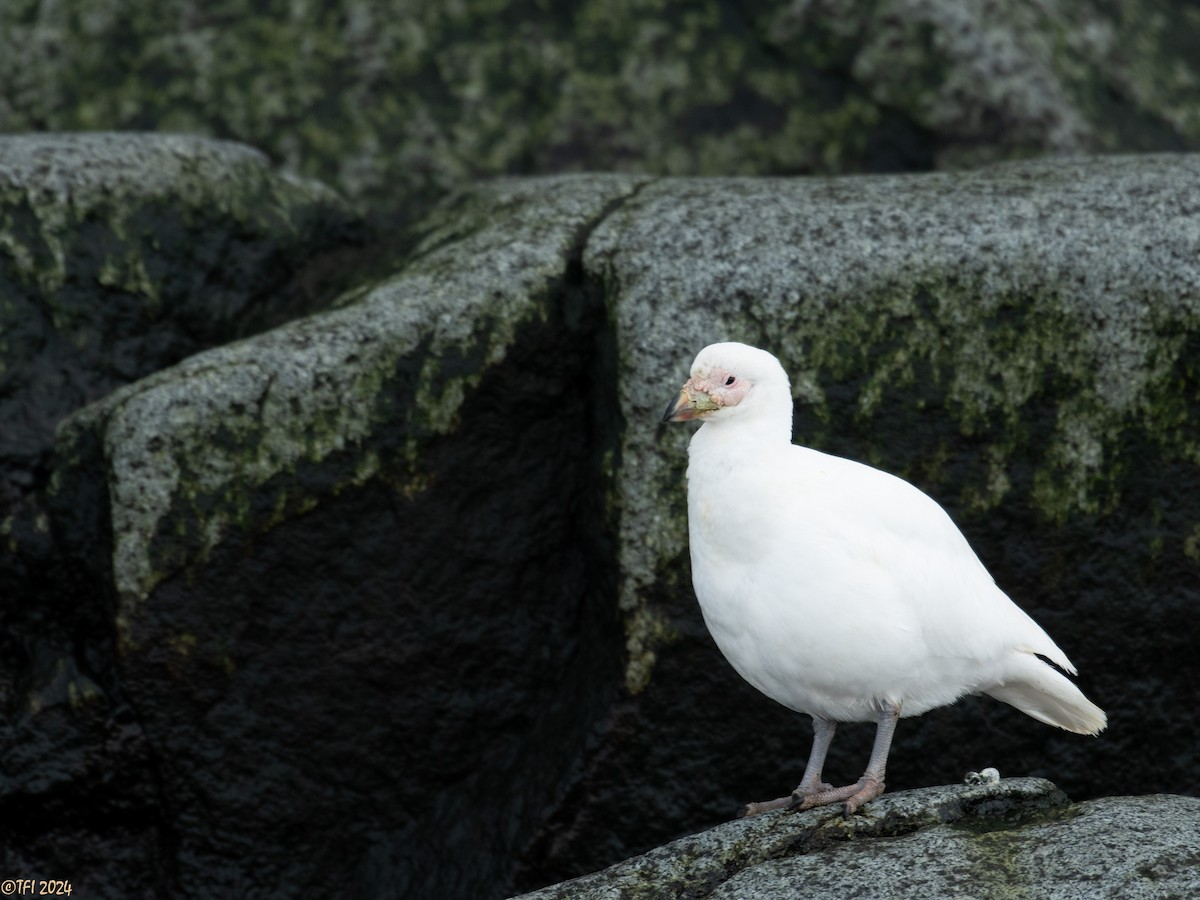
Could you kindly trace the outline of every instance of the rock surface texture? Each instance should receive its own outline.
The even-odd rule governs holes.
[[[638,186],[634,180],[597,178],[587,183],[534,182],[501,188],[436,221],[401,274],[343,298],[336,308],[193,357],[87,407],[61,425],[59,491],[107,493],[98,519],[73,522],[81,533],[111,528],[112,551],[96,577],[112,586],[115,669],[154,754],[156,776],[170,809],[179,892],[241,892],[265,879],[329,892],[394,883],[416,896],[479,896],[507,875],[502,867],[526,843],[573,761],[560,742],[581,744],[617,686],[618,662],[612,579],[590,563],[601,558],[602,508],[585,487],[605,481],[598,452],[606,439],[595,419],[604,406],[591,387],[598,302],[566,284],[566,263],[592,218]],[[494,851],[467,867],[453,861],[477,853],[479,829],[490,833]],[[586,352],[555,353],[564,340]],[[464,425],[480,439],[460,440]]]
[[[1200,12],[1189,0],[1050,0],[1037,4],[1011,0],[966,4],[949,0],[696,0],[686,3],[513,0],[498,14],[495,3],[412,4],[386,0],[228,3],[217,12],[200,0],[178,0],[165,7],[149,7],[139,0],[110,0],[98,11],[90,0],[62,0],[56,3],[0,3],[0,131],[160,128],[237,139],[261,148],[296,171],[328,181],[354,200],[384,212],[413,209],[476,176],[609,169],[660,175],[785,174],[903,171],[965,166],[1042,154],[1200,150],[1200,115],[1195,99],[1200,67],[1193,45]]]
[[[16,871],[54,870],[25,863],[58,859],[56,847],[73,846],[70,868],[99,883],[124,884],[132,897],[162,876],[169,843],[148,745],[106,649],[112,632],[111,578],[95,573],[111,569],[111,513],[103,476],[79,491],[54,489],[55,428],[68,413],[195,353],[269,328],[329,300],[305,287],[305,274],[324,257],[363,239],[361,222],[334,191],[316,182],[279,175],[261,153],[242,145],[179,136],[93,134],[0,136],[0,710],[0,806],[5,807],[2,859]]]
[[[46,470],[56,424],[66,413],[205,348],[256,332],[308,310],[292,285],[295,274],[313,256],[346,241],[356,226],[356,219],[335,193],[319,183],[281,176],[271,169],[265,156],[245,146],[178,136],[94,134],[0,136],[0,419],[6,423],[4,459],[9,468],[0,499],[29,508],[20,519],[34,519],[42,510],[36,497],[18,501]],[[24,531],[25,521],[8,524],[7,534]]]
[[[523,895],[522,900],[665,900],[669,898],[720,898],[724,900],[785,900],[799,896],[897,898],[934,897],[1013,898],[1184,898],[1200,892],[1200,799],[1175,796],[1118,797],[1073,804],[1049,781],[1021,777],[986,786],[927,788],[889,795],[872,802],[861,814],[847,819],[829,811],[777,812],[730,822],[674,842],[591,875]]]
[[[902,726],[888,768],[889,789],[938,784],[985,765],[1051,777],[1092,816],[1130,789],[1199,795],[1195,709],[1200,487],[1200,159],[1185,155],[1028,162],[957,174],[776,180],[571,176],[491,181],[452,196],[395,243],[406,249],[383,276],[350,265],[347,289],[294,303],[272,273],[339,246],[355,219],[329,190],[269,174],[257,154],[227,145],[127,136],[120,152],[189,160],[216,194],[199,192],[182,172],[156,208],[228,222],[230,245],[282,242],[233,278],[219,249],[194,262],[192,241],[165,236],[121,250],[133,198],[83,216],[84,248],[119,248],[75,279],[82,308],[99,315],[105,300],[143,309],[155,246],[198,275],[165,278],[156,295],[213,300],[212,328],[125,371],[100,353],[94,389],[50,393],[32,468],[7,420],[0,424],[3,474],[40,505],[0,517],[11,559],[43,561],[6,574],[0,684],[0,860],[6,872],[62,872],[97,897],[503,896],[587,873],[725,820],[743,802],[794,788],[808,747],[807,725],[742,684],[707,637],[689,585],[684,508],[685,432],[657,424],[699,346],[724,338],[768,346],[793,374],[798,441],[882,466],[913,481],[948,507],[1003,588],[1045,626],[1081,669],[1081,687],[1111,714],[1102,740],[1055,733],[996,703],[970,700]],[[0,255],[0,304],[31,297],[63,269],[22,225]],[[56,384],[34,375],[26,341],[6,345],[3,401]],[[844,729],[826,767],[831,781],[855,778],[868,752],[870,730]],[[53,341],[69,345],[75,332],[48,313]],[[69,222],[76,193],[50,205]],[[34,166],[24,185],[55,182]],[[785,865],[764,859],[739,878]],[[25,216],[19,195],[0,214]]]

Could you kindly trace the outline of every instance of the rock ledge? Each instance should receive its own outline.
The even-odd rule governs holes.
[[[800,885],[818,886],[820,896],[858,896],[867,884],[872,897],[955,895],[1037,897],[1184,897],[1200,893],[1200,799],[1167,795],[1109,798],[1074,805],[1052,782],[1036,778],[1015,778],[988,785],[934,787],[885,795],[848,820],[833,807],[796,814],[784,811],[729,822],[673,842],[602,871],[523,895],[521,900],[558,900],[562,898],[795,898]]]

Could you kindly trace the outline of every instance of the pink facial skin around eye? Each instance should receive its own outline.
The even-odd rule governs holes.
[[[741,378],[735,378],[734,384],[721,387],[725,397],[725,405],[730,406],[735,405],[743,399],[751,387],[751,383],[745,379]]]
[[[749,388],[749,382],[727,371],[719,369],[711,369],[705,378],[695,380],[695,386],[706,393],[721,407],[737,405],[745,395]],[[732,379],[732,384],[727,383]]]

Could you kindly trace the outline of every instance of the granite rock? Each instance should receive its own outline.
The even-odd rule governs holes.
[[[597,373],[612,369],[611,348],[602,338],[600,298],[570,279],[570,264],[595,220],[639,186],[635,179],[498,183],[430,218],[404,270],[341,296],[331,309],[190,357],[77,412],[59,427],[59,497],[100,496],[104,501],[73,513],[77,533],[111,529],[111,550],[95,574],[111,617],[110,665],[146,736],[166,830],[173,836],[171,892],[173,896],[278,896],[281,890],[325,893],[394,891],[405,896],[480,896],[502,881],[619,685],[619,630],[612,614],[615,581],[602,570],[606,432],[597,416],[612,409]]]
[[[70,869],[98,883],[121,883],[126,896],[139,896],[163,878],[165,834],[149,746],[104,651],[114,621],[107,603],[111,547],[105,482],[95,478],[81,491],[54,492],[55,428],[71,412],[198,351],[267,329],[327,301],[312,274],[323,260],[363,241],[362,221],[335,192],[322,184],[277,173],[263,154],[243,145],[178,135],[94,134],[0,135],[0,711],[0,802],[7,811],[0,833],[6,871],[49,874],[62,868],[38,864],[72,847]]]
[[[1050,153],[1200,150],[1200,118],[1195,100],[1200,71],[1193,50],[1200,14],[1188,0],[1160,2],[1076,0],[957,2],[950,0],[798,0],[611,3],[603,0],[557,5],[531,0],[430,4],[361,0],[316,4],[228,2],[216,10],[202,0],[180,0],[153,8],[135,0],[110,0],[99,10],[88,0],[0,4],[0,132],[153,129],[231,138],[260,148],[296,172],[325,181],[376,213],[409,215],[476,177],[602,169],[665,175],[838,174],[957,167]]]
[[[1170,795],[1107,798],[1073,805],[1050,781],[1019,777],[991,785],[933,787],[885,795],[849,819],[829,809],[795,813],[781,811],[730,822],[676,841],[597,873],[524,895],[520,900],[662,900],[685,897],[730,900],[782,900],[799,895],[888,898],[933,896],[1083,898],[1159,898],[1192,896],[1200,889],[1196,860],[1200,857],[1200,799]]]

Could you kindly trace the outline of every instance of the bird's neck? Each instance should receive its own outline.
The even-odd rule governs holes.
[[[792,443],[792,404],[790,391],[785,391],[776,396],[755,398],[762,403],[757,408],[742,415],[706,420],[693,437],[689,450],[691,455],[710,452],[720,454],[735,452],[744,458],[757,450],[773,450]]]

